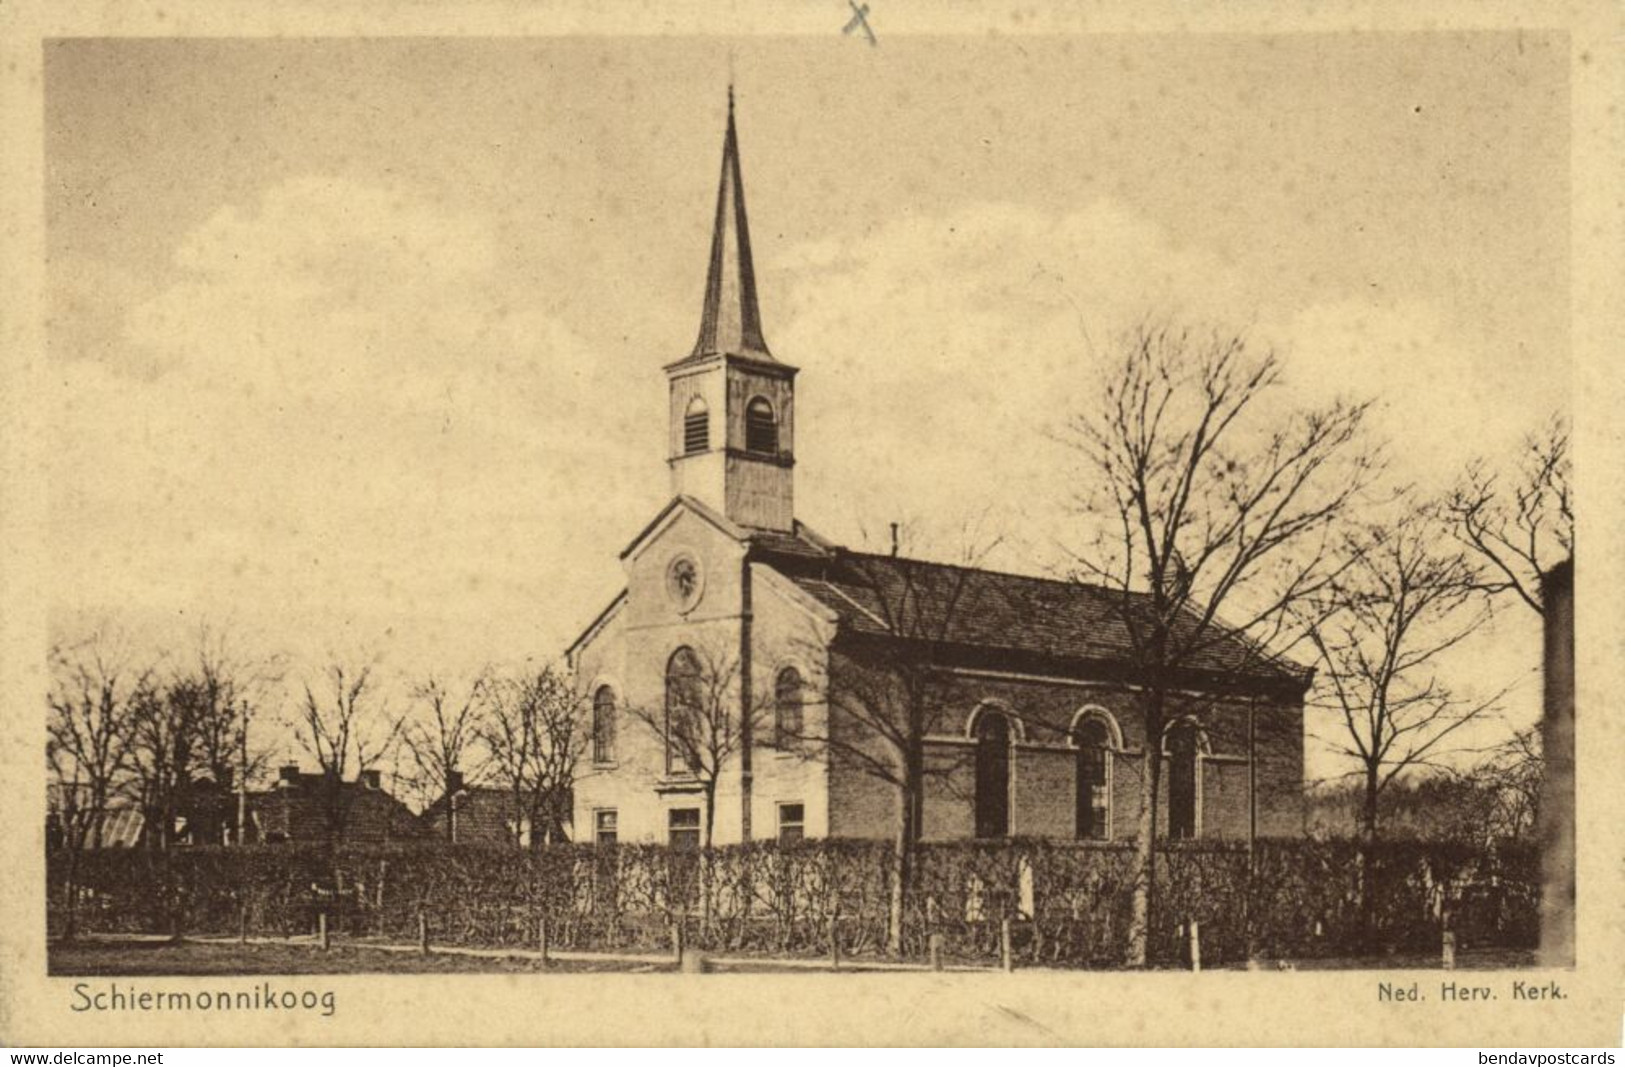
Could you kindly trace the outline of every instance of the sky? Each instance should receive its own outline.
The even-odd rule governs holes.
[[[619,589],[618,552],[667,500],[664,365],[687,354],[697,329],[731,69],[765,334],[776,357],[798,366],[797,515],[819,532],[854,545],[901,519],[930,547],[972,520],[1002,539],[994,565],[1053,573],[1076,535],[1076,462],[1055,433],[1091,401],[1113,337],[1144,317],[1242,328],[1283,355],[1294,400],[1371,396],[1399,478],[1441,487],[1474,455],[1508,455],[1522,435],[1569,402],[1568,45],[1558,35],[1409,33],[888,39],[875,49],[851,38],[239,40],[59,40],[46,43],[46,203],[53,429],[50,458],[53,619],[62,636],[111,619],[155,647],[180,648],[205,620],[308,671],[330,657],[374,656],[392,678],[554,657]],[[1534,625],[1510,610],[1456,664],[1468,687],[1523,679],[1518,715],[1534,707]]]

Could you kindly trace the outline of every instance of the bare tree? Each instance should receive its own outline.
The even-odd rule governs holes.
[[[227,826],[232,825],[227,790],[236,779],[241,799],[243,781],[266,757],[262,751],[249,756],[248,731],[264,669],[230,655],[226,640],[205,628],[199,631],[195,658],[139,703],[133,723],[132,759],[144,817],[143,838],[148,847],[166,848],[184,836],[201,843],[222,841]],[[240,837],[242,812],[236,820]]]
[[[1484,460],[1474,460],[1445,505],[1457,536],[1486,564],[1479,587],[1491,594],[1510,592],[1535,611],[1544,614],[1540,591],[1540,577],[1561,561],[1574,555],[1574,519],[1570,480],[1569,430],[1565,418],[1554,414],[1540,430],[1526,437],[1515,472],[1501,473]]]
[[[117,635],[101,629],[78,643],[53,648],[50,655],[51,688],[48,700],[46,759],[51,772],[56,832],[60,846],[66,851],[66,927],[63,935],[71,940],[75,933],[76,878],[80,854],[87,848],[102,848],[111,803],[131,766],[131,748],[138,709],[154,698],[152,669],[135,665],[126,645]]]
[[[634,704],[626,710],[663,745],[668,773],[693,779],[703,798],[701,846],[709,849],[713,839],[717,785],[765,722],[769,704],[754,700],[749,708],[743,706],[741,695],[741,664],[737,654],[714,647],[686,647],[675,655],[668,671],[663,705],[654,708]]]
[[[270,763],[271,747],[255,740],[255,720],[280,689],[285,664],[281,655],[251,656],[240,654],[228,630],[204,626],[199,630],[192,668],[179,678],[189,691],[185,697],[198,705],[197,738],[199,768],[222,790],[229,784],[236,790],[232,840],[239,845],[247,840],[247,785]]]
[[[489,756],[491,771],[509,794],[510,827],[516,844],[521,846],[565,839],[564,826],[570,821],[576,772],[590,738],[590,710],[566,673],[548,665],[515,678],[492,677],[483,688],[484,710],[477,733]]]
[[[1481,823],[1486,839],[1520,840],[1534,831],[1539,818],[1545,766],[1541,730],[1537,725],[1516,732],[1513,736],[1492,749],[1483,760],[1468,772],[1472,780],[1488,793],[1490,802]]]
[[[1081,579],[1116,591],[1117,612],[1126,631],[1146,752],[1136,846],[1136,874],[1128,963],[1144,966],[1153,905],[1156,811],[1170,693],[1216,645],[1244,639],[1259,664],[1271,663],[1292,644],[1295,609],[1326,586],[1338,569],[1331,550],[1332,529],[1370,484],[1378,464],[1358,443],[1368,404],[1339,402],[1318,408],[1269,411],[1281,392],[1282,364],[1274,352],[1254,353],[1242,336],[1142,326],[1125,337],[1093,409],[1072,420],[1073,440],[1084,462],[1084,513],[1101,526],[1078,555]]]
[[[132,709],[130,754],[136,797],[143,815],[141,838],[145,847],[165,849],[175,840],[181,812],[189,795],[196,745],[195,721],[200,708],[188,686],[179,684],[160,690],[155,687],[143,693]]]
[[[425,802],[431,798],[445,802],[446,838],[455,844],[457,837],[455,795],[459,786],[471,769],[468,764],[480,731],[487,680],[483,673],[456,691],[443,680],[432,675],[413,688],[413,709],[403,725],[401,739],[415,768],[414,780],[423,792]]]
[[[298,739],[306,752],[315,762],[321,775],[321,806],[330,844],[336,845],[342,840],[355,796],[343,786],[352,769],[358,778],[375,767],[394,746],[403,720],[389,714],[386,704],[373,693],[371,666],[352,668],[335,662],[323,672],[320,694],[306,682],[300,716]]]
[[[1487,620],[1487,610],[1476,597],[1478,570],[1426,509],[1410,509],[1390,525],[1370,527],[1349,539],[1352,563],[1320,597],[1322,609],[1308,631],[1320,663],[1320,703],[1336,712],[1335,751],[1353,761],[1364,787],[1359,829],[1368,841],[1378,837],[1382,792],[1399,777],[1420,768],[1437,766],[1460,730],[1493,708],[1501,694],[1477,700],[1458,697],[1438,677],[1439,658],[1473,634]]]
[[[793,737],[780,739],[805,757],[823,757],[875,779],[893,790],[896,798],[888,929],[888,952],[901,953],[904,905],[914,879],[915,858],[923,832],[924,799],[930,782],[952,785],[968,757],[957,748],[951,755],[928,759],[928,738],[950,731],[947,718],[958,708],[956,683],[947,668],[974,568],[1001,543],[978,521],[960,527],[960,562],[950,565],[912,558],[903,551],[911,529],[893,526],[891,555],[844,554],[840,563],[843,579],[859,591],[880,632],[872,636],[849,635],[839,647],[846,660],[816,697],[828,710],[822,720],[798,716],[802,724]],[[821,648],[824,643],[813,638],[808,647]]]

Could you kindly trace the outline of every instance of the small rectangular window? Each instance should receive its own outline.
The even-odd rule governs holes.
[[[804,805],[799,803],[791,804],[787,803],[778,805],[779,819],[778,839],[782,843],[790,843],[802,840],[804,836]]]
[[[598,845],[612,845],[618,842],[618,812],[614,809],[602,809],[595,812],[595,840]]]
[[[696,808],[671,809],[668,814],[668,840],[670,845],[676,848],[692,849],[700,846],[701,825],[700,820],[700,811],[697,807]]]

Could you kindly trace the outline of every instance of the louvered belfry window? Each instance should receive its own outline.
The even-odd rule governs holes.
[[[684,454],[689,455],[706,452],[709,448],[709,416],[707,406],[701,398],[695,397],[688,405],[684,419]]]
[[[765,398],[756,397],[748,403],[745,415],[746,449],[751,452],[772,454],[778,451],[778,438],[776,418],[772,406]]]

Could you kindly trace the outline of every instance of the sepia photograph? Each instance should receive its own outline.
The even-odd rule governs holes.
[[[1575,489],[1618,493],[1617,481],[1576,478],[1573,43],[1568,30],[1020,33],[890,33],[886,4],[828,4],[826,32],[675,35],[52,35],[39,42],[41,163],[38,683],[26,708],[42,788],[13,817],[41,871],[24,931],[66,1011],[252,1014],[335,1015],[331,977],[506,975],[515,994],[659,975],[830,979],[820,998],[917,980],[1002,981],[1265,981],[1280,1013],[1331,972],[1360,982],[1359,1008],[1565,1000],[1588,945],[1577,870]]]

